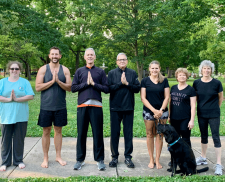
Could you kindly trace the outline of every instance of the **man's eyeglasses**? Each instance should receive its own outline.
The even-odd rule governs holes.
[[[124,62],[128,59],[119,59],[116,61],[123,62]]]
[[[17,71],[21,69],[17,68],[11,68],[9,69],[13,71],[14,70],[16,70]]]

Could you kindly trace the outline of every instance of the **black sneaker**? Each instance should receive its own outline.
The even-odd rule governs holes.
[[[117,167],[118,159],[114,158],[113,158],[111,162],[109,163],[109,167]]]
[[[129,168],[135,168],[135,166],[131,159],[130,158],[126,158],[124,162],[127,166]]]

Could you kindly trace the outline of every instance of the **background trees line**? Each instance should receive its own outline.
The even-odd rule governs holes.
[[[224,2],[220,0],[109,0],[50,0],[46,1],[42,0],[0,0],[0,53],[1,65],[3,65],[9,60],[18,60],[24,63],[29,80],[30,78],[30,68],[39,67],[48,62],[48,52],[50,47],[57,46],[61,48],[63,54],[62,63],[71,69],[72,75],[78,67],[85,65],[83,57],[84,51],[87,47],[93,47],[96,51],[97,58],[96,65],[101,66],[104,60],[107,67],[106,72],[115,67],[116,55],[120,52],[125,52],[130,60],[129,66],[138,72],[139,79],[141,79],[143,74],[143,70],[147,68],[150,61],[155,60],[161,61],[162,70],[175,69],[178,67],[187,67],[191,70],[198,66],[201,60],[205,59],[209,59],[217,65],[217,72],[225,72],[224,61],[225,34],[223,28],[225,23],[224,12]]]

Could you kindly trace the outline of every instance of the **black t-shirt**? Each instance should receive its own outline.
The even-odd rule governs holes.
[[[164,88],[168,88],[169,87],[168,80],[165,78],[163,82],[161,83],[156,84],[151,81],[149,77],[147,77],[143,79],[141,83],[141,87],[146,88],[146,98],[151,105],[156,109],[159,110],[162,106],[164,99]],[[146,107],[144,105],[143,109],[147,112],[148,112],[152,115],[154,115],[152,111]],[[165,111],[169,110],[166,107]]]
[[[171,93],[171,97],[170,114],[170,118],[175,120],[179,120],[189,118],[191,117],[191,112],[190,97],[192,97],[196,96],[196,92],[195,92],[194,88],[189,85],[185,88],[181,90],[178,89],[178,85],[173,85],[170,92]]]
[[[202,82],[201,79],[197,79],[199,80],[195,80],[193,84],[193,88],[195,89],[197,96],[197,112],[198,116],[205,118],[215,118],[220,116],[219,100],[218,93],[219,93],[223,91],[223,88],[221,82],[215,79],[213,79],[209,82]]]

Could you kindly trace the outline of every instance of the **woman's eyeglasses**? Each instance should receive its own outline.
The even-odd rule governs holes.
[[[17,71],[21,69],[17,68],[11,68],[9,69],[13,71],[14,70],[16,70]]]

